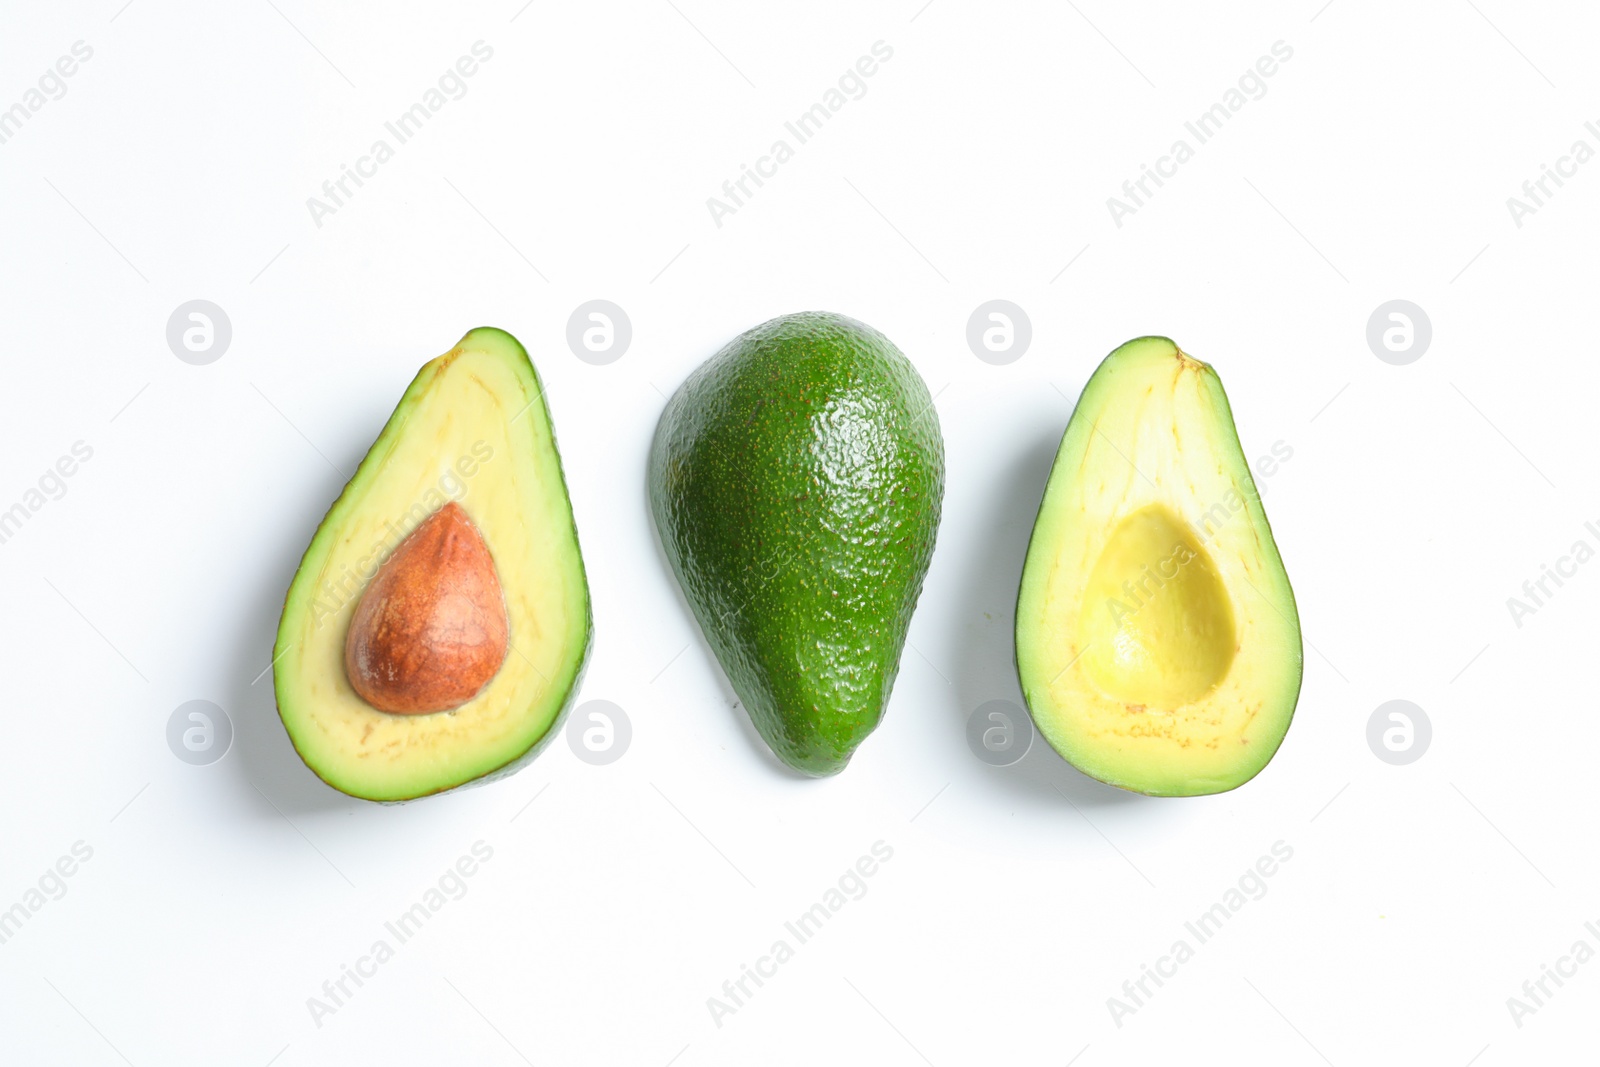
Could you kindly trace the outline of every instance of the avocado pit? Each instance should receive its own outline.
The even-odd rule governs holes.
[[[352,688],[373,708],[393,714],[424,714],[456,708],[474,698],[500,670],[509,649],[509,622],[502,588],[491,553],[474,523],[459,504],[452,501],[431,515],[401,542],[372,579],[355,609],[346,638],[345,671]]]

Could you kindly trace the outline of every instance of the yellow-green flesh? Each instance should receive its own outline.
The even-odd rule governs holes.
[[[478,329],[421,370],[361,465],[319,527],[289,590],[275,648],[275,678],[280,714],[299,753],[311,769],[336,789],[371,800],[400,800],[442,791],[515,764],[530,753],[554,726],[574,689],[589,645],[590,613],[586,581],[570,507],[541,385],[520,343],[500,330]],[[349,620],[367,583],[403,536],[450,499],[458,499],[488,545],[504,592],[512,647],[496,676],[469,702],[448,712],[396,716],[371,708],[351,688],[344,670],[344,649]]]
[[[1301,681],[1301,639],[1294,599],[1216,373],[1163,338],[1141,338],[1110,354],[1086,386],[1058,451],[1026,560],[1017,613],[1017,660],[1025,697],[1041,733],[1067,760],[1092,777],[1135,791],[1174,796],[1221,792],[1247,782],[1272,758],[1289,726]]]

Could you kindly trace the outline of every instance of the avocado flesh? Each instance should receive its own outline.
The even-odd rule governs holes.
[[[813,777],[838,773],[880,721],[892,689],[909,624],[934,547],[943,489],[943,443],[932,398],[912,364],[880,332],[844,316],[812,312],[776,318],[741,335],[697,369],[670,400],[658,424],[650,460],[649,485],[653,516],[665,551],[700,626],[758,731],[784,764]]]
[[[274,681],[281,718],[301,758],[323,781],[350,795],[374,801],[398,801],[447,790],[474,780],[511,773],[530,759],[551,733],[574,694],[590,644],[591,618],[585,571],[542,385],[524,349],[509,333],[482,327],[468,333],[454,349],[423,366],[359,467],[316,531],[288,591],[274,651]],[[344,651],[349,623],[366,585],[404,536],[453,498],[465,509],[487,545],[503,588],[511,649],[497,673],[474,698],[451,710],[419,715],[390,715],[363,702],[346,677]]]
[[[1147,337],[1124,344],[1105,359],[1084,388],[1058,450],[1026,556],[1016,618],[1017,665],[1024,694],[1039,731],[1066,760],[1093,778],[1136,792],[1164,796],[1204,795],[1233,789],[1255,776],[1274,755],[1289,727],[1302,681],[1302,643],[1294,597],[1238,438],[1221,383],[1213,368],[1183,353],[1167,338]]]

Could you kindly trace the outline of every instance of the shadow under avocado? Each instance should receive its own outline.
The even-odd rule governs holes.
[[[667,556],[654,520],[654,513],[650,497],[648,458],[645,477],[642,481],[646,522],[650,528],[649,538],[654,549],[661,570],[666,576],[682,614],[689,622],[693,637],[692,643],[704,659],[713,664],[717,685],[746,742],[768,767],[783,777],[795,781],[810,781],[811,777],[793,769],[778,759],[757,730],[737,693],[733,690],[719,659],[709,644],[694,612],[687,600],[675,570]]]
[[[1028,544],[1063,429],[1054,428],[1027,443],[1002,475],[989,483],[988,496],[977,509],[988,519],[985,551],[969,553],[960,580],[956,617],[965,621],[952,679],[957,696],[956,715],[948,725],[957,737],[964,737],[968,716],[988,700],[1005,699],[1027,713],[1015,665],[1015,608]],[[1115,805],[1147,799],[1087,777],[1061,758],[1035,728],[1031,746],[1023,758],[1011,766],[987,768],[994,787],[1021,801],[1063,806],[1063,798],[1075,805]]]
[[[237,619],[238,631],[233,637],[225,706],[234,726],[233,748],[223,760],[240,779],[239,787],[247,798],[258,802],[257,789],[285,814],[348,809],[360,802],[328,786],[308,768],[297,753],[277,712],[272,669],[265,670],[273,659],[276,634],[286,594],[307,545],[331,503],[343,486],[335,485],[329,497],[307,491],[295,522],[284,525],[292,531],[267,565],[255,571],[256,584]],[[274,821],[279,816],[268,807],[263,814]],[[346,465],[353,470],[362,457],[358,455]]]

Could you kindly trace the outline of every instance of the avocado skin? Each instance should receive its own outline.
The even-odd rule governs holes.
[[[944,447],[933,401],[916,369],[883,334],[857,321],[831,313],[807,312],[776,318],[740,335],[696,370],[668,402],[657,428],[649,463],[650,506],[663,547],[703,632],[760,734],[783,763],[809,776],[839,773],[883,715],[936,538],[944,481]]]

